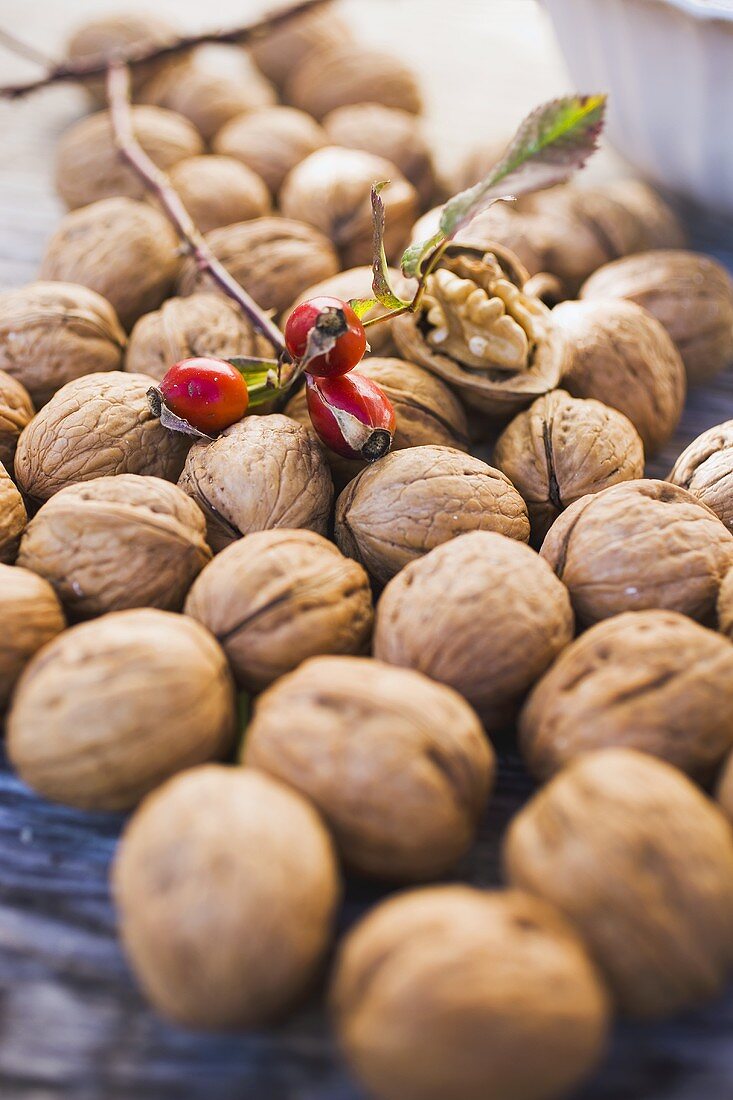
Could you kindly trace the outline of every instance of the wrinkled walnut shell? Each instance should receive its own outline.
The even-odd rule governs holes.
[[[361,566],[340,554],[337,548],[320,535],[308,530],[276,530],[251,533],[224,549],[196,580],[186,599],[185,612],[201,622],[220,641],[239,686],[253,692],[261,690],[309,657],[325,654],[360,654],[368,648],[373,624],[372,598],[368,578]]]
[[[21,535],[27,523],[27,513],[21,494],[3,465],[0,463],[0,563],[13,563],[16,557]]]
[[[703,433],[689,445],[678,458],[669,476],[669,481],[686,489],[697,499],[709,507],[721,520],[729,530],[733,531],[733,421],[727,421]]]
[[[0,569],[0,617],[4,626],[0,640],[0,714],[6,709],[13,689],[26,664],[40,648],[65,629],[66,624],[61,606],[52,588],[45,580],[34,573],[16,566],[1,564]]]
[[[233,158],[220,156],[204,155],[181,160],[169,173],[170,180],[197,227],[204,233],[220,227],[257,218],[269,214],[271,205],[269,192],[263,180],[243,164]]]
[[[349,24],[340,17],[331,4],[323,8],[303,12],[287,20],[259,37],[254,37],[250,44],[250,50],[254,60],[265,76],[277,86],[281,86],[303,62],[311,52],[326,45],[336,45],[348,39],[350,34]]]
[[[640,1016],[666,1016],[719,992],[733,964],[733,835],[724,817],[681,772],[664,762],[630,749],[608,749],[586,754],[563,770],[520,811],[509,828],[503,852],[510,882],[555,904],[575,926],[606,978],[621,1010]]]
[[[244,762],[269,773],[299,790],[320,810],[346,863],[363,873],[400,880],[424,879],[444,873],[467,850],[487,801],[495,770],[494,754],[472,709],[455,693],[412,671],[396,669],[366,658],[320,657],[311,659],[271,687],[258,701],[246,735]]]
[[[722,770],[716,791],[716,797],[722,810],[733,823],[733,755],[730,755]]]
[[[717,605],[717,614],[719,630],[733,641],[733,568],[724,577],[719,590]]]
[[[111,54],[118,50],[166,45],[178,35],[174,26],[156,16],[140,12],[129,12],[125,14],[107,15],[86,22],[78,27],[72,35],[67,46],[67,57],[74,61]],[[144,82],[159,72],[177,69],[181,64],[181,56],[173,56],[160,58],[131,68],[130,74],[133,91],[137,93]],[[106,83],[103,77],[84,81],[84,87],[94,102],[100,105],[106,104]]]
[[[368,102],[404,110],[412,114],[419,114],[422,109],[422,99],[414,73],[400,60],[379,48],[367,48],[356,42],[345,40],[336,45],[326,45],[311,52],[294,71],[286,83],[285,100],[319,120],[335,109],[347,105]]]
[[[329,142],[325,132],[307,113],[285,106],[274,106],[235,117],[216,134],[212,147],[214,152],[239,160],[264,180],[273,195],[277,195],[287,174],[306,157]]]
[[[19,435],[35,414],[34,406],[26,389],[16,378],[0,369],[0,462],[11,474]]]

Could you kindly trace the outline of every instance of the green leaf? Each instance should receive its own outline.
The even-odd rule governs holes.
[[[374,297],[365,297],[367,298],[350,299],[348,303],[354,311],[358,318],[361,319],[367,315],[371,310],[380,304],[378,299]]]
[[[424,262],[430,254],[445,238],[445,234],[439,229],[435,234],[423,241],[410,244],[403,254],[401,262],[401,269],[406,278],[417,278],[421,276]]]
[[[279,365],[277,360],[254,357],[233,357],[226,360],[240,372],[246,381],[249,394],[249,408],[254,407],[270,400],[280,392],[278,369]]]
[[[396,293],[391,285],[389,271],[384,248],[385,208],[380,192],[388,185],[390,181],[380,181],[372,185],[371,192],[371,200],[374,232],[373,237],[373,274],[372,289],[377,300],[388,310],[400,309],[410,304]]]

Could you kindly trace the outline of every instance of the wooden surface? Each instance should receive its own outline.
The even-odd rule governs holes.
[[[14,779],[0,758],[0,1097],[4,1100],[204,1100],[358,1100],[360,1095],[333,1050],[320,997],[316,996],[281,1030],[263,1035],[222,1037],[193,1034],[168,1026],[148,1011],[135,990],[116,941],[106,877],[122,819],[112,816],[86,815],[43,803]],[[482,134],[492,137],[513,124],[532,104],[564,89],[566,82],[543,20],[528,0],[401,0],[346,4],[354,20],[370,40],[405,42],[416,66],[431,73],[427,85],[431,128],[445,165]],[[623,1025],[616,1029],[610,1058],[578,1100],[730,1100],[733,1096],[733,992],[723,1001],[662,1026]],[[51,155],[56,133],[83,109],[80,97],[64,89],[0,111],[5,157],[0,167],[0,285],[19,285],[34,277],[44,242],[60,214],[50,184]],[[532,788],[515,756],[504,752],[499,785],[474,851],[461,868],[459,877],[481,885],[498,884],[497,847],[504,825]],[[1,0],[0,22],[53,50],[73,22],[101,9],[124,7],[124,2]],[[701,431],[733,415],[732,374],[691,396],[676,438],[650,469],[663,477],[682,446]],[[200,7],[163,0],[155,7],[193,28],[212,18],[225,25],[253,6],[229,0]],[[733,235],[695,219],[689,223],[695,243],[733,264]],[[375,886],[351,881],[341,924],[346,926],[381,894]],[[19,74],[20,65],[0,64],[3,80]]]

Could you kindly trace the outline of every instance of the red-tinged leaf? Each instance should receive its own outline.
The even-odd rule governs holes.
[[[381,197],[381,191],[388,185],[390,181],[381,181],[372,185],[371,192],[371,200],[373,220],[373,274],[372,289],[377,300],[389,311],[405,307],[410,303],[401,298],[392,287],[384,246],[385,212],[384,203]]]

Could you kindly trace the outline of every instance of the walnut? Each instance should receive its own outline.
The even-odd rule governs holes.
[[[491,134],[490,139],[483,138],[481,144],[473,147],[459,160],[457,166],[453,164],[448,183],[448,190],[450,194],[470,188],[481,180],[499,163],[513,138],[512,131]]]
[[[146,196],[146,187],[131,167],[121,158],[114,139],[109,111],[103,111],[81,119],[68,129],[57,144],[55,176],[57,192],[68,208],[75,209],[116,195],[140,200]],[[173,112],[150,106],[133,106],[131,110],[134,133],[143,149],[158,167],[166,171],[183,159],[203,153],[202,138],[188,120]]]
[[[253,40],[250,47],[253,59],[267,78],[280,88],[311,52],[326,45],[337,45],[350,37],[349,25],[333,9],[330,3],[327,7],[301,13]]]
[[[65,383],[85,374],[120,368],[126,338],[113,308],[102,296],[84,286],[60,282],[34,282],[22,288],[0,293],[0,368],[23,384],[36,408],[40,408]]]
[[[567,591],[535,552],[521,542],[493,532],[473,531],[452,540],[408,565],[387,586],[377,606],[374,650],[376,658],[415,669],[456,689],[475,707],[488,730],[498,730],[510,722],[527,691],[573,637],[573,615]]]
[[[493,531],[524,542],[528,541],[530,529],[526,506],[507,476],[478,459],[449,447],[421,446],[397,451],[365,469],[343,490],[336,503],[335,538],[342,551],[362,563],[376,583],[385,584],[405,566],[434,548],[467,531],[484,530]]]
[[[489,253],[468,245],[451,245],[433,273],[428,277],[422,307],[415,313],[404,314],[393,321],[393,333],[402,356],[436,373],[458,391],[468,405],[493,416],[506,416],[528,405],[533,399],[557,386],[566,364],[565,342],[549,311],[540,300],[522,292],[527,273],[512,254],[496,247]]]
[[[727,640],[677,612],[650,610],[617,615],[591,628],[567,648],[532,691],[521,715],[520,746],[532,773],[540,779],[548,778],[582,753],[604,747],[630,747],[661,757],[702,782],[708,782],[733,744],[733,648]]]
[[[655,608],[679,611],[705,623],[712,617],[721,580],[733,561],[733,537],[716,516],[684,489],[661,481],[640,479],[615,485],[579,500],[566,509],[551,528],[540,551],[569,590],[579,622],[587,625],[626,611]]]
[[[390,184],[383,193],[386,216],[384,246],[388,260],[395,260],[405,247],[417,210],[417,197],[414,188],[388,160],[360,150],[328,146],[313,153],[294,168],[287,177],[281,190],[280,201],[283,215],[311,224],[326,234],[337,247],[345,268],[370,263],[373,251],[373,222],[370,194],[374,181],[389,180]]]
[[[203,232],[267,215],[271,208],[269,192],[263,180],[239,161],[229,157],[206,155],[181,160],[169,173],[170,180],[196,225]]]
[[[210,544],[215,552],[247,533],[278,528],[305,528],[325,535],[334,491],[321,446],[313,432],[280,414],[244,418],[224,431],[213,442],[199,441],[190,450],[179,484],[200,506],[207,518]]]
[[[733,754],[730,754],[722,770],[716,791],[716,797],[723,811],[730,820],[733,821]]]
[[[287,174],[306,157],[329,142],[325,132],[307,113],[285,106],[274,106],[235,117],[218,132],[213,142],[213,151],[239,160],[260,176],[265,182],[273,195],[278,193]]]
[[[140,318],[131,332],[125,362],[125,370],[145,373],[160,381],[171,365],[184,359],[199,356],[211,356],[223,358],[252,355],[266,357],[273,353],[269,343],[257,333],[250,321],[230,299],[213,293],[197,293],[188,297],[167,299],[159,309]]]
[[[697,499],[704,503],[719,517],[729,530],[733,531],[733,421],[727,421],[703,433],[684,450],[677,460],[669,476],[671,482],[686,489]]]
[[[92,617],[108,612],[134,607],[154,607],[173,611],[180,610],[190,585],[212,555],[205,541],[206,524],[202,512],[184,492],[161,478],[122,474],[67,486],[45,503],[29,524],[22,537],[18,563],[50,581],[69,615],[75,619]]]
[[[337,956],[331,998],[336,1030],[347,1059],[370,1093],[384,1100],[443,1100],[447,1097],[475,1100],[551,1100],[574,1086],[590,1072],[604,1052],[610,1023],[607,994],[582,944],[555,909],[520,891],[481,891],[462,885],[445,885],[403,893],[377,905],[347,936]]]
[[[27,523],[27,515],[25,506],[20,493],[4,466],[0,462],[0,563],[13,563],[16,557],[21,535]]]
[[[442,446],[465,451],[468,445],[468,427],[465,413],[460,403],[444,383],[422,368],[403,360],[370,356],[360,362],[355,370],[379,384],[394,407],[396,419],[396,427],[391,451],[430,445]],[[344,459],[327,449],[326,455],[336,487],[340,490],[367,465],[364,461]],[[301,388],[289,401],[285,409],[286,414],[301,423],[310,425],[305,389]]]
[[[528,229],[525,218],[517,214],[509,204],[497,203],[481,213],[456,234],[455,241],[487,251],[498,245],[514,254],[526,270],[527,275],[536,275],[543,270],[544,259],[537,237]],[[413,242],[426,240],[437,231],[443,207],[437,206],[425,213],[413,226],[411,237]]]
[[[726,573],[720,587],[717,603],[717,614],[719,630],[733,641],[733,568]]]
[[[684,248],[686,241],[685,230],[677,215],[670,205],[666,203],[656,191],[642,181],[631,179],[621,179],[604,183],[605,193],[633,214],[637,222],[637,241],[640,251],[668,248],[675,249]]]
[[[3,632],[0,641],[0,713],[5,711],[16,682],[26,664],[37,651],[65,628],[64,614],[55,594],[49,583],[34,573],[20,567],[2,564],[0,568],[0,615],[3,625]]]
[[[265,217],[212,230],[206,237],[217,257],[263,309],[279,312],[288,307],[303,290],[337,273],[338,259],[330,241],[313,227],[294,220],[278,217]],[[179,293],[185,296],[201,289],[211,290],[213,286],[209,277],[200,272],[193,257],[184,262],[179,283]]]
[[[83,809],[120,810],[134,806],[142,796],[179,770],[225,755],[236,733],[233,684],[223,652],[210,633],[190,618],[159,610],[143,608],[115,612],[70,628],[49,644],[26,666],[13,697],[7,729],[9,759],[24,781],[44,797]]]
[[[686,368],[689,383],[698,384],[710,380],[733,360],[733,281],[724,267],[709,256],[681,250],[660,250],[641,253],[606,265],[595,273],[582,287],[581,298],[588,300],[628,299],[645,308],[660,321],[676,344]]]
[[[285,85],[285,100],[320,120],[337,107],[367,102],[404,110],[412,114],[419,114],[422,108],[422,98],[414,74],[402,61],[378,48],[368,48],[356,42],[346,40],[334,45],[326,44],[310,53],[294,70]]]
[[[186,771],[147,798],[125,829],[113,869],[113,891],[119,914],[122,943],[141,986],[157,1010],[179,1023],[196,1028],[258,1027],[283,1013],[311,985],[329,945],[341,888],[330,837],[312,807],[299,795],[257,771],[211,765]]]
[[[733,964],[733,836],[724,817],[682,773],[665,762],[631,749],[615,748],[585,754],[565,768],[516,815],[505,839],[504,862],[511,882],[555,904],[574,925],[600,967],[621,1010],[639,1016],[666,1016],[719,992]]]
[[[166,44],[177,37],[176,28],[158,17],[140,12],[130,12],[126,14],[108,15],[88,21],[77,28],[67,44],[67,57],[74,61],[101,55],[109,55],[120,49],[128,49],[132,47],[152,47]],[[131,71],[133,89],[136,94],[144,82],[156,73],[177,68],[181,63],[181,56],[159,58],[140,66],[135,66]],[[85,89],[96,103],[103,105],[106,101],[105,79],[96,78],[85,82]]]
[[[597,399],[625,414],[638,430],[649,456],[669,441],[681,416],[686,390],[684,365],[672,341],[657,320],[634,302],[564,302],[553,310],[553,318],[566,336],[569,360],[562,384],[574,397]]]
[[[150,410],[146,392],[154,381],[149,376],[112,371],[88,375],[68,383],[59,390],[21,433],[15,458],[15,471],[18,483],[23,492],[36,501],[46,500],[65,486],[77,482],[84,482],[108,475],[128,473],[145,474],[176,480],[181,471],[190,442],[189,437],[166,430]]]
[[[258,692],[308,658],[322,654],[358,654],[367,650],[373,623],[372,597],[366,572],[355,562],[343,556],[334,545],[320,535],[308,530],[271,530],[252,533],[225,548],[196,580],[186,600],[185,611],[213,632],[224,649],[239,687]]]
[[[396,880],[426,879],[446,872],[468,848],[486,805],[495,770],[494,754],[473,711],[457,694],[413,671],[393,668],[366,658],[324,656],[313,658],[272,686],[257,702],[245,738],[244,763],[274,775],[305,795],[323,815],[347,864],[363,873]]]
[[[565,508],[579,498],[618,482],[641,478],[644,472],[644,449],[640,436],[626,416],[596,400],[574,398],[562,390],[555,390],[537,400],[509,424],[497,441],[494,452],[495,465],[508,477],[527,503],[534,541],[541,542],[553,522]]]
[[[9,471],[13,471],[13,462],[18,439],[21,432],[34,416],[35,410],[29,394],[23,385],[12,375],[0,370],[0,463]]]
[[[180,266],[177,236],[164,215],[148,204],[121,197],[99,201],[67,215],[49,240],[41,267],[41,279],[77,282],[98,292],[111,303],[124,327],[128,330],[141,315],[158,307],[171,290]]]

